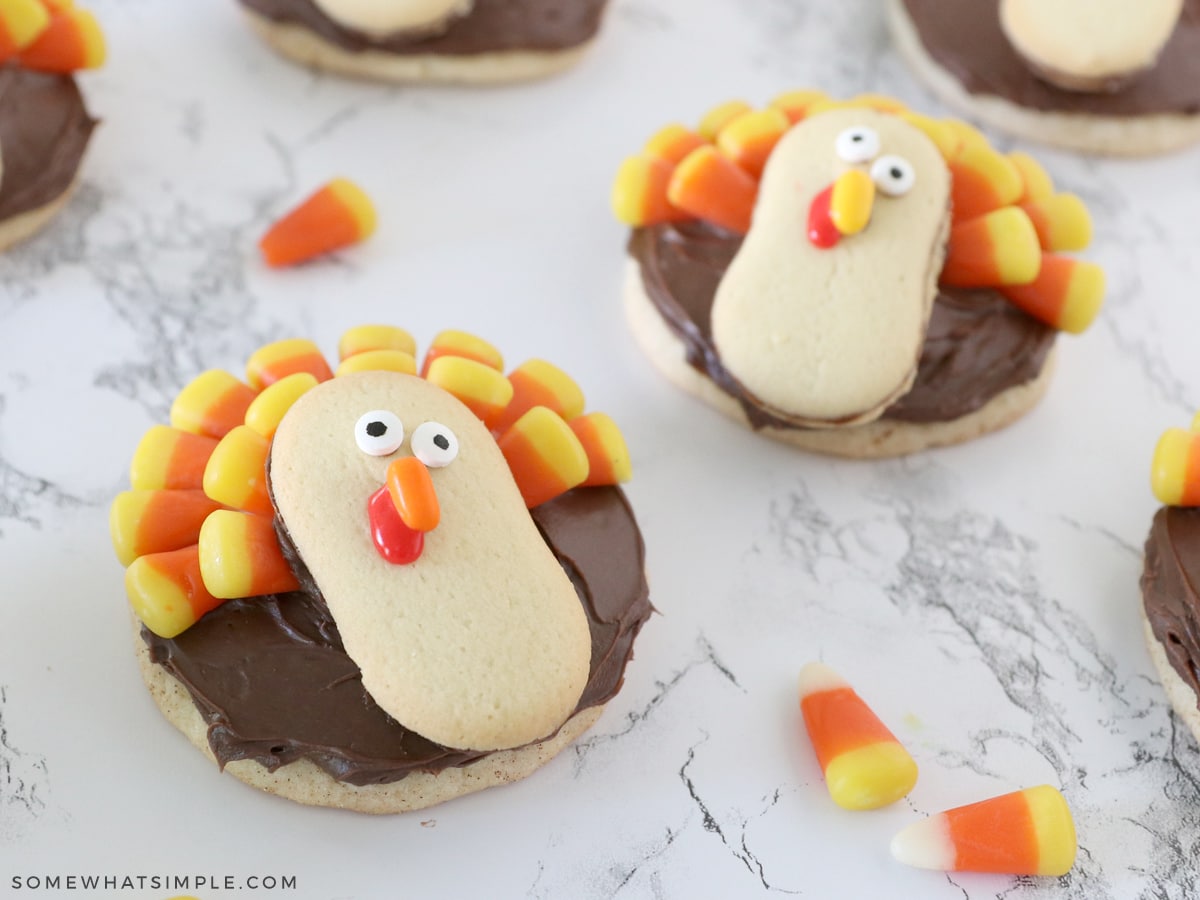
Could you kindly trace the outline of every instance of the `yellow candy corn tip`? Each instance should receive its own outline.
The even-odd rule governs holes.
[[[908,794],[916,783],[918,772],[916,763],[903,746],[895,742],[879,742],[842,753],[830,762],[825,771],[827,787],[834,802],[846,810],[876,809],[890,804]]]
[[[1197,439],[1196,434],[1180,428],[1173,428],[1164,432],[1157,443],[1153,457],[1151,473],[1151,488],[1156,498],[1166,506],[1179,506],[1184,494],[1188,472],[1188,461],[1193,441]]]
[[[740,116],[751,111],[750,105],[741,100],[733,100],[721,104],[708,111],[702,118],[697,130],[700,135],[710,141],[715,140],[720,131]]]
[[[834,183],[831,195],[829,215],[830,219],[842,236],[851,236],[859,233],[865,229],[869,222],[875,196],[875,186],[873,180],[865,171],[858,169],[850,169],[840,175]]]
[[[1101,310],[1106,290],[1106,277],[1103,269],[1097,265],[1088,263],[1080,263],[1075,269],[1059,325],[1061,330],[1074,334],[1082,333],[1089,328]]]
[[[619,222],[630,227],[636,227],[646,224],[642,199],[645,194],[649,180],[647,172],[651,163],[642,157],[629,157],[621,164],[614,183],[610,199],[612,211]]]
[[[404,352],[415,358],[417,350],[415,338],[406,330],[394,326],[384,325],[366,325],[354,327],[346,331],[339,340],[338,345],[339,361],[343,361],[356,354],[373,350],[395,350]]]
[[[1039,857],[1037,874],[1045,876],[1060,876],[1066,874],[1074,864],[1077,852],[1077,837],[1072,814],[1066,800],[1058,790],[1049,785],[1041,785],[1024,790],[1030,813],[1036,832]]]
[[[342,360],[335,372],[336,377],[356,372],[371,371],[391,371],[411,375],[417,375],[417,366],[415,358],[412,354],[401,350],[389,349],[361,351]]]
[[[37,0],[15,0],[0,5],[0,22],[13,46],[18,50],[24,49],[36,40],[50,23],[50,15],[46,8]]]
[[[138,557],[128,566],[125,573],[126,592],[135,615],[152,633],[167,639],[175,637],[193,624],[192,608],[181,590],[172,580],[159,571],[144,557]]]
[[[268,387],[258,394],[247,409],[244,418],[244,424],[265,439],[271,439],[284,415],[301,396],[319,383],[316,377],[307,372],[298,372],[281,379]]]
[[[121,565],[127,567],[137,558],[136,545],[137,527],[151,495],[148,491],[126,491],[117,495],[110,508],[110,534],[116,556]]]
[[[365,191],[353,182],[345,178],[336,178],[328,183],[328,188],[349,211],[356,224],[360,238],[369,237],[377,228],[377,215],[374,205]]]

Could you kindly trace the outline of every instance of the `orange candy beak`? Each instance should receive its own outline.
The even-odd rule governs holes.
[[[387,486],[388,492],[403,523],[415,531],[428,532],[436,528],[440,520],[440,508],[433,483],[427,468],[418,458],[409,456],[399,458],[392,462],[387,471]]]

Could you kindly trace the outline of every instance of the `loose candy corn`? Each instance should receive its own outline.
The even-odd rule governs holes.
[[[582,483],[588,474],[588,456],[583,446],[564,420],[546,407],[535,407],[529,410],[498,438],[498,444],[508,464],[527,507],[532,508]]]
[[[218,444],[208,462],[203,479],[203,491],[211,498],[226,506],[266,516],[272,515],[274,511],[267,490],[266,466],[270,445],[266,439],[248,426],[240,425],[231,430]]]
[[[508,379],[513,389],[511,401],[496,417],[485,420],[489,427],[499,431],[504,431],[522,415],[535,406],[544,406],[568,421],[580,415],[585,407],[584,395],[574,380],[562,370],[545,360],[533,359],[526,361],[509,373]]]
[[[804,666],[799,679],[800,708],[831,797],[838,805],[851,810],[873,809],[887,805],[906,795],[915,784],[918,773],[916,763],[907,751],[844,679],[826,665],[814,662]]]
[[[241,382],[229,373],[222,370],[208,370],[191,381],[177,396],[170,410],[171,425],[180,430],[217,438],[221,438],[231,429],[243,423],[245,414],[256,395],[254,389]]]
[[[610,417],[600,412],[593,412],[570,420],[568,424],[582,445],[588,458],[588,474],[583,484],[587,486],[611,485],[628,481],[632,475],[632,468],[628,450],[620,430]]]
[[[317,378],[309,372],[297,372],[276,381],[257,395],[245,412],[244,419],[245,425],[265,439],[270,440],[283,417],[299,397],[319,383]]]
[[[1027,215],[1016,207],[1004,207],[952,227],[946,260],[940,278],[942,284],[961,287],[981,287],[1031,283],[1038,275],[1042,255],[1036,232]]]
[[[347,179],[339,178],[331,181],[270,227],[260,240],[259,247],[268,265],[275,267],[293,265],[359,242],[370,236],[376,228],[376,212],[370,199],[362,189]]]
[[[503,357],[499,350],[486,341],[474,335],[459,330],[446,330],[441,332],[433,339],[423,361],[421,373],[424,377],[433,361],[441,356],[447,355],[472,359],[499,371],[503,371]]]
[[[711,146],[706,145],[692,152],[673,171],[666,196],[672,205],[696,217],[721,226],[737,233],[746,233],[749,229],[758,189],[756,180]]]
[[[1043,256],[1037,279],[1025,285],[1007,285],[999,289],[1016,306],[1054,328],[1073,333],[1080,333],[1089,327],[1102,306],[1105,290],[1105,278],[1103,270],[1093,263],[1048,254]]]
[[[50,22],[33,42],[20,52],[18,59],[20,64],[26,68],[53,73],[69,73],[77,70],[97,68],[105,62],[106,48],[103,33],[93,14],[84,9],[72,6],[50,4]]]
[[[513,385],[502,373],[491,367],[472,359],[454,356],[441,356],[431,362],[425,379],[452,394],[471,410],[476,416],[485,422],[501,414],[513,397]]]
[[[253,353],[246,364],[247,380],[254,389],[260,390],[273,384],[280,379],[299,372],[307,372],[320,381],[328,380],[333,374],[318,347],[311,341],[303,339],[286,339],[263,346]]]
[[[130,485],[136,490],[175,489],[198,489],[202,487],[204,470],[210,457],[218,442],[215,438],[184,431],[164,425],[154,425],[146,432],[134,453],[130,469]]]
[[[45,6],[38,0],[0,0],[0,64],[26,48],[46,30],[50,23],[51,17]]]
[[[202,526],[198,544],[198,558],[204,584],[214,597],[225,599],[248,597],[297,590],[299,585],[281,552],[271,518],[232,510],[218,510],[210,515]]]
[[[183,549],[140,556],[127,567],[125,578],[126,591],[135,615],[154,633],[165,638],[172,638],[188,628],[222,601],[210,593],[201,574],[198,547],[194,545]]]
[[[909,826],[894,837],[891,843],[891,853],[897,861],[917,867],[946,871],[967,871],[1027,875],[1060,876],[1071,870],[1077,851],[1077,839],[1072,815],[1062,794],[1051,786],[1041,785],[949,810]]]
[[[128,566],[139,556],[184,548],[196,544],[201,525],[206,517],[221,505],[199,490],[134,490],[123,492],[116,497],[110,510],[110,530],[115,552],[122,565]]]
[[[1154,494],[1159,501],[1168,506],[1200,506],[1200,435],[1194,427],[1191,431],[1178,428],[1169,429],[1161,435],[1154,452],[1151,474],[1151,486]]]

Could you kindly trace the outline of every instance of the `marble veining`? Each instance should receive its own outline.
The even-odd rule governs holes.
[[[9,734],[5,714],[9,690],[8,686],[0,685],[0,844],[14,842],[24,831],[30,822],[46,810],[49,787],[47,765],[44,757],[19,748]]]

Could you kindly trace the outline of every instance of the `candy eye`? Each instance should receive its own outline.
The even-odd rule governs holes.
[[[901,156],[887,155],[876,160],[873,164],[870,171],[871,177],[877,188],[883,193],[889,196],[901,196],[911,190],[915,183],[916,174],[912,164]]]
[[[402,445],[404,433],[401,421],[394,413],[384,410],[373,410],[362,415],[355,424],[355,440],[360,450],[372,456],[384,456],[392,454]]]
[[[855,126],[842,131],[835,140],[835,150],[839,158],[848,163],[863,163],[874,159],[880,151],[880,140],[878,135],[873,129],[863,126]]]
[[[411,448],[414,455],[429,468],[445,467],[457,457],[459,446],[456,436],[448,427],[435,421],[427,421],[418,426],[414,431],[411,438]]]

